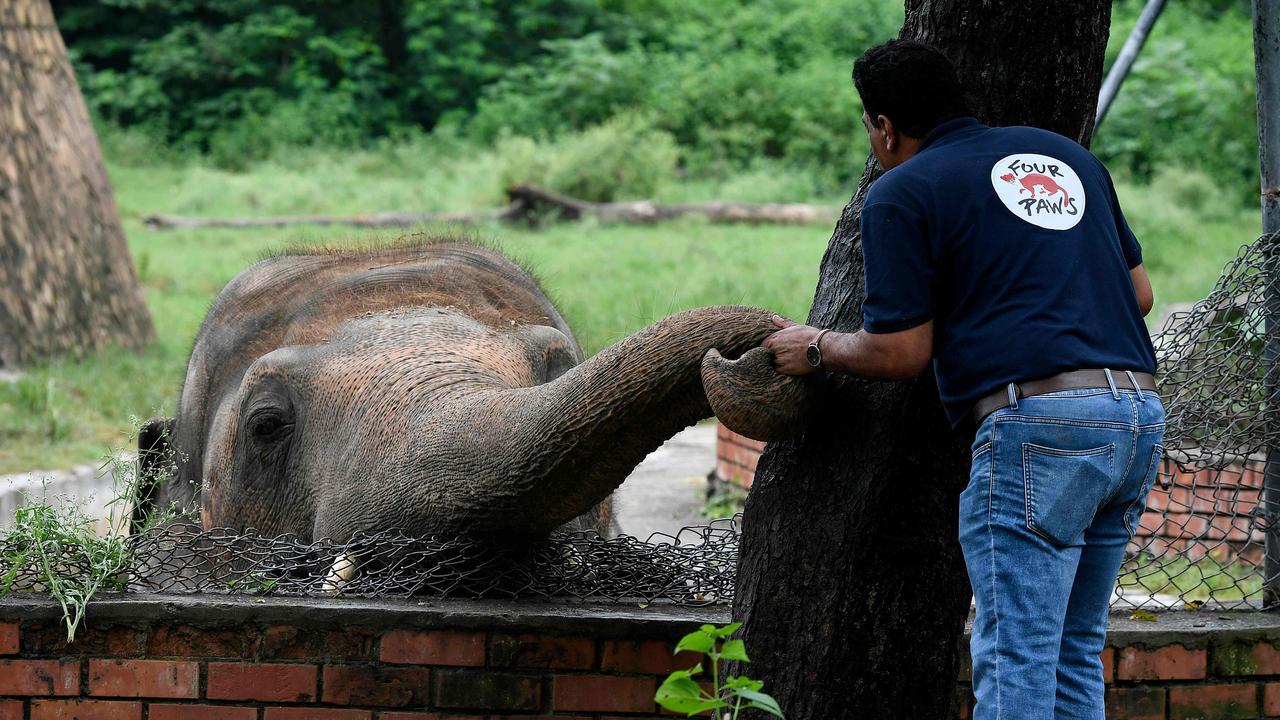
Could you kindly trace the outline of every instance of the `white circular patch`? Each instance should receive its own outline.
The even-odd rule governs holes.
[[[1064,230],[1074,227],[1083,216],[1085,208],[1085,195],[1083,186],[1076,172],[1062,161],[1041,154],[1023,153],[1006,156],[994,165],[991,172],[991,182],[997,195],[1010,212],[1029,223],[1045,229]]]

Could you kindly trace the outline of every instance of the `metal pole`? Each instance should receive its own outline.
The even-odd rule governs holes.
[[[1164,8],[1165,0],[1148,0],[1135,27],[1127,39],[1111,69],[1105,79],[1100,92],[1094,128],[1095,133],[1102,122],[1145,42],[1150,31]]]
[[[1280,394],[1280,297],[1280,255],[1271,252],[1266,258],[1265,333],[1264,361],[1265,365],[1264,389],[1266,400],[1264,423],[1267,441],[1263,504],[1267,525],[1265,541],[1264,586],[1263,601],[1266,608],[1280,609],[1280,521],[1280,447],[1275,443],[1280,434]],[[1264,232],[1268,234],[1280,231],[1280,152],[1280,144],[1274,134],[1280,127],[1280,4],[1274,0],[1253,0],[1253,10],[1262,213]]]

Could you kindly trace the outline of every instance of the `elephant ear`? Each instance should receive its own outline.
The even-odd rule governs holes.
[[[165,508],[170,504],[167,483],[174,475],[176,468],[171,440],[175,424],[174,417],[149,419],[139,431],[137,461],[137,481],[132,489],[132,507],[130,527],[131,532],[136,533],[144,529],[157,510]]]
[[[535,376],[541,382],[549,382],[559,377],[582,361],[581,353],[572,339],[556,328],[544,325],[525,325],[517,328],[513,334],[522,344]]]
[[[773,352],[763,346],[747,350],[737,361],[725,358],[715,350],[709,350],[702,360],[701,373],[705,393],[712,410],[721,423],[738,434],[760,441],[773,442],[789,438],[805,428],[818,410],[822,397],[818,375],[790,376],[779,373],[774,369]]]

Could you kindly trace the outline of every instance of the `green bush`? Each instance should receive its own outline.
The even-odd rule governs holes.
[[[673,177],[678,153],[674,138],[637,116],[621,115],[582,132],[565,135],[553,142],[541,142],[525,138],[505,138],[498,143],[497,152],[503,163],[500,180],[504,187],[519,182],[531,182],[574,197],[597,202],[651,198]]]
[[[387,0],[376,3],[304,0],[257,3],[238,0],[58,0],[56,13],[92,111],[105,122],[148,134],[180,149],[207,152],[216,166],[237,170],[308,147],[374,148],[409,131],[445,134],[490,146],[506,136],[538,138],[539,147],[627,114],[641,116],[675,139],[684,173],[698,180],[731,177],[764,161],[781,161],[774,166],[812,171],[824,196],[859,176],[867,149],[849,72],[852,59],[869,46],[896,35],[903,19],[902,0],[565,0]],[[1247,4],[1234,0],[1189,0],[1169,4],[1095,140],[1094,149],[1118,174],[1149,183],[1162,166],[1193,168],[1226,189],[1226,202],[1254,204],[1258,187],[1251,28]],[[1116,0],[1107,60],[1110,65],[1146,2]]]

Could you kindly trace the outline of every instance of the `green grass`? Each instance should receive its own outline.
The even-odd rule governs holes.
[[[109,150],[130,160],[109,165],[130,245],[160,338],[143,353],[108,350],[80,360],[62,360],[31,369],[18,383],[0,382],[0,473],[56,468],[97,459],[127,441],[131,418],[173,413],[190,346],[212,298],[227,281],[267,250],[298,241],[341,243],[367,239],[369,233],[349,229],[312,227],[248,230],[148,231],[138,219],[142,213],[163,212],[213,217],[390,210],[446,211],[492,207],[502,203],[503,161],[492,152],[458,145],[415,143],[356,153],[305,151],[284,155],[242,174],[216,170],[200,163],[165,164],[146,161],[147,153],[107,144]],[[459,231],[497,245],[535,272],[566,316],[585,349],[591,353],[650,323],[688,307],[728,303],[764,306],[798,319],[806,316],[831,228],[726,226],[691,220],[646,227],[565,224],[538,231],[495,225],[471,229],[429,228],[436,232]],[[1221,267],[1260,231],[1256,212],[1217,201],[1211,184],[1195,174],[1168,174],[1150,187],[1121,184],[1118,190],[1136,233],[1143,242],[1159,305],[1197,300],[1210,289]],[[853,188],[829,188],[794,167],[765,164],[731,178],[671,181],[656,193],[667,202],[709,199],[799,201],[841,205]]]
[[[1118,584],[1129,592],[1142,591],[1153,594],[1174,595],[1187,601],[1212,600],[1227,603],[1246,600],[1256,602],[1261,600],[1262,580],[1260,568],[1253,564],[1241,561],[1225,563],[1206,557],[1193,562],[1180,555],[1167,556],[1157,559],[1144,552],[1126,562],[1119,575]]]

